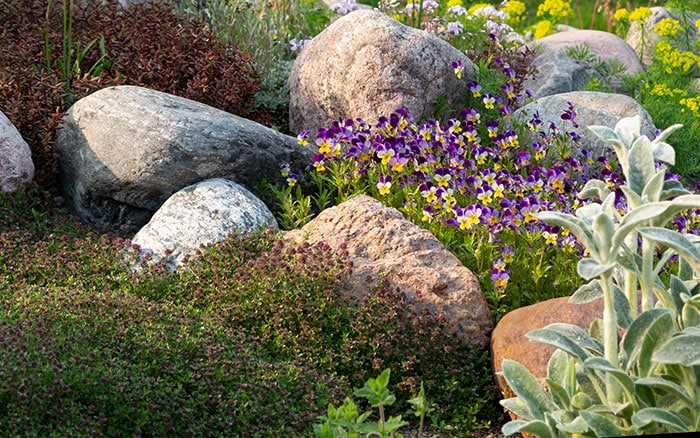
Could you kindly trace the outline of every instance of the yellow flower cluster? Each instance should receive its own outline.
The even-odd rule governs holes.
[[[638,7],[632,11],[629,15],[629,21],[636,21],[642,23],[648,18],[652,15],[651,9],[647,7]]]
[[[487,3],[477,3],[468,8],[467,13],[472,16],[475,10],[483,8],[487,7],[492,6],[491,4]]]
[[[654,28],[654,31],[661,36],[675,36],[680,30],[680,21],[670,18],[665,18],[657,23]]]
[[[563,0],[544,0],[544,2],[538,6],[537,17],[549,16],[555,22],[567,17],[573,16],[573,9],[569,1]]]
[[[662,97],[676,97],[683,96],[687,95],[686,91],[676,88],[670,88],[667,84],[661,83],[662,84],[657,84],[650,90],[650,94],[655,96]]]
[[[512,26],[517,24],[521,22],[525,17],[527,12],[525,3],[521,1],[517,0],[509,0],[502,4],[500,9],[508,14],[509,17],[506,23]]]
[[[463,1],[461,0],[448,0],[447,5],[448,8],[455,6],[463,6]]]
[[[674,72],[680,72],[687,75],[696,66],[700,66],[700,56],[692,52],[686,51],[682,52],[675,48],[667,41],[659,41],[656,46],[656,55],[663,65],[666,72],[670,74]]]
[[[547,20],[543,20],[535,24],[534,31],[534,38],[539,39],[551,34],[554,33],[554,25],[551,21]]]
[[[695,27],[700,30],[700,19],[699,19],[694,22]]]
[[[695,97],[681,99],[680,104],[686,107],[681,109],[682,113],[688,110],[696,117],[700,117],[700,96]]]
[[[613,18],[617,21],[619,22],[623,21],[627,21],[629,18],[629,11],[626,9],[622,8],[615,11]]]

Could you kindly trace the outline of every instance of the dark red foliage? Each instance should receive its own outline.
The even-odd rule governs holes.
[[[15,125],[30,146],[37,171],[35,180],[45,187],[51,187],[57,175],[58,167],[53,151],[54,134],[62,115],[71,103],[101,88],[111,85],[126,84],[142,86],[199,101],[232,113],[249,117],[264,123],[266,116],[252,113],[252,98],[259,88],[260,78],[247,55],[235,47],[223,44],[216,36],[206,30],[204,21],[175,14],[166,2],[149,2],[122,9],[116,0],[97,0],[75,1],[72,20],[72,46],[78,54],[94,40],[94,45],[85,55],[80,64],[80,73],[75,72],[67,79],[71,82],[68,88],[61,68],[64,41],[63,0],[55,0],[49,12],[46,0],[13,0],[0,3],[0,108]],[[96,63],[105,67],[95,76],[86,75]],[[101,54],[99,40],[104,37],[105,64],[98,62]],[[46,56],[45,39],[48,28],[49,61]]]

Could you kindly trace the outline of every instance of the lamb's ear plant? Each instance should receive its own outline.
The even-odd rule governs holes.
[[[502,405],[523,419],[506,423],[503,433],[527,432],[542,437],[555,437],[576,434],[587,436],[615,436],[700,431],[700,280],[700,238],[675,232],[664,228],[678,213],[700,207],[700,196],[686,191],[678,181],[666,178],[666,164],[673,165],[676,152],[664,140],[681,125],[673,125],[652,140],[641,134],[639,117],[621,119],[614,129],[602,126],[590,126],[591,131],[615,149],[626,181],[622,188],[627,204],[626,212],[619,211],[615,196],[602,181],[590,180],[579,194],[580,198],[596,198],[600,200],[577,209],[575,215],[553,212],[539,212],[538,219],[569,229],[587,249],[587,256],[578,263],[577,272],[587,282],[572,295],[570,303],[585,303],[601,297],[604,302],[603,319],[592,324],[590,333],[571,324],[553,324],[527,334],[529,338],[559,348],[549,360],[546,392],[526,368],[517,362],[504,360],[501,373],[517,397],[501,401]],[[668,248],[656,261],[655,254],[658,245]],[[618,327],[625,332],[618,344]],[[637,311],[639,292],[641,296],[641,314]]]

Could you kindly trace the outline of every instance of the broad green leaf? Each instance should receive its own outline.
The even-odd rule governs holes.
[[[384,424],[384,432],[390,434],[396,431],[402,427],[409,425],[410,423],[401,419],[403,418],[399,415],[400,416],[390,417]]]
[[[526,403],[533,417],[532,420],[540,420],[544,419],[544,413],[550,411],[555,410],[556,406],[548,395],[539,384],[534,376],[522,365],[516,361],[508,360],[503,360],[502,365],[502,374],[512,391]]]
[[[665,173],[660,171],[655,173],[651,179],[647,183],[643,190],[642,194],[642,198],[644,202],[656,202],[660,201],[664,181]]]
[[[564,432],[571,434],[579,434],[581,435],[586,433],[589,429],[588,424],[579,415],[571,422],[564,424],[559,424],[559,429]]]
[[[643,201],[640,195],[634,192],[629,186],[624,185],[620,187],[620,188],[627,199],[629,207],[629,210],[633,210],[637,208],[643,204]]]
[[[603,292],[598,279],[594,279],[579,287],[569,299],[568,302],[574,304],[585,304],[596,300],[603,297]]]
[[[503,407],[510,411],[517,416],[529,420],[533,418],[533,415],[525,401],[519,397],[511,397],[513,398],[504,399],[499,402]]]
[[[700,365],[700,335],[694,334],[684,334],[674,337],[669,340],[654,352],[652,359],[657,362],[668,364],[678,364],[687,367],[697,366]]]
[[[667,379],[655,376],[652,376],[639,379],[635,382],[637,386],[643,386],[648,387],[663,395],[670,394],[672,395],[683,403],[688,407],[692,409],[694,408],[695,403],[684,387]]]
[[[590,280],[601,276],[615,268],[616,265],[613,263],[602,264],[598,262],[592,258],[583,258],[578,262],[577,267],[577,273],[585,280]]]
[[[615,309],[617,318],[617,325],[624,329],[628,328],[632,321],[630,313],[630,304],[628,299],[625,295],[623,291],[616,286],[614,286],[613,294],[614,304]]]
[[[612,218],[615,218],[616,211],[615,207],[616,193],[609,193],[607,197],[606,197],[601,205],[601,213],[607,216],[607,217],[612,223]],[[613,227],[613,233],[614,231],[614,225]]]
[[[666,200],[673,197],[684,195],[691,194],[683,185],[680,181],[673,179],[666,179],[664,181],[662,193],[660,200]]]
[[[549,378],[546,378],[545,381],[549,389],[549,391],[554,400],[555,404],[564,408],[569,409],[570,407],[570,398],[566,390],[563,385]]]
[[[529,422],[522,420],[513,420],[508,422],[503,426],[501,430],[504,435],[507,436],[513,435],[520,432],[521,427],[525,426]]]
[[[607,197],[610,192],[610,190],[605,182],[597,179],[592,179],[587,182],[581,191],[579,191],[578,196],[580,199],[594,198],[601,201]]]
[[[544,421],[532,421],[521,427],[519,431],[529,433],[541,438],[553,438],[557,436],[556,431],[552,431],[552,430]]]
[[[576,209],[575,214],[577,217],[582,219],[586,223],[592,223],[594,217],[600,213],[601,209],[601,203],[590,203]]]
[[[617,381],[624,392],[627,400],[631,402],[633,406],[636,405],[635,396],[635,384],[631,377],[627,373],[611,364],[605,359],[597,357],[591,357],[584,362],[584,368],[600,371],[612,377],[616,381]]]
[[[537,218],[550,224],[557,225],[567,229],[578,238],[581,243],[586,247],[590,249],[595,247],[592,234],[588,231],[588,227],[583,220],[575,216],[557,212],[547,211],[543,211],[535,214]]]
[[[593,125],[588,127],[596,136],[606,143],[614,145],[624,146],[623,141],[618,135],[616,131],[606,126],[597,125]]]
[[[636,232],[640,225],[648,224],[652,221],[664,215],[670,206],[669,201],[663,201],[649,204],[645,204],[627,213],[622,219],[615,235],[612,246],[614,251],[620,247],[629,233]]]
[[[585,349],[587,348],[602,355],[602,347],[599,342],[592,338],[586,331],[575,325],[556,323],[558,324],[551,324],[543,328],[531,331],[526,334],[529,339],[557,347],[583,361],[591,355]]]
[[[654,160],[663,162],[671,165],[671,166],[675,165],[675,151],[672,146],[665,142],[661,142],[656,145],[653,151]]]
[[[654,162],[651,141],[645,136],[640,136],[634,142],[628,152],[626,171],[625,175],[627,183],[634,192],[641,195],[648,181],[650,181],[656,172]]]
[[[673,412],[661,409],[651,407],[642,409],[635,413],[632,417],[632,423],[638,428],[644,428],[653,422],[666,427],[668,431],[679,432],[690,432],[685,418]]]
[[[668,229],[657,227],[645,227],[639,229],[639,233],[646,237],[654,240],[662,244],[670,247],[677,251],[692,267],[696,271],[700,272],[700,250],[689,240],[682,234]]]
[[[652,142],[652,144],[656,145],[657,144],[663,142],[673,133],[679,129],[683,127],[683,125],[681,124],[675,124],[670,126],[669,126],[656,136]],[[670,163],[668,164],[672,164],[674,163]]]
[[[610,251],[610,243],[615,232],[615,225],[609,215],[603,211],[602,211],[594,217],[592,227],[596,238],[599,243],[599,251],[600,257],[607,261],[609,259]],[[616,195],[611,194],[613,198]]]
[[[580,415],[586,422],[590,430],[597,436],[603,437],[622,436],[626,434],[623,428],[618,425],[615,421],[608,416],[603,415],[588,411],[581,411]]]
[[[566,384],[567,369],[569,364],[569,359],[566,353],[561,350],[555,350],[548,362],[547,371],[547,377],[552,380],[562,385]]]
[[[614,130],[620,140],[622,140],[625,145],[630,145],[637,138],[641,135],[641,123],[639,115],[621,118],[616,124]]]
[[[636,371],[636,375],[640,377],[645,377],[649,375],[652,370],[652,355],[656,347],[670,338],[674,330],[673,323],[672,311],[664,308],[658,308],[644,312],[634,319],[628,328],[622,340],[623,362],[622,364],[625,369],[631,372]]]

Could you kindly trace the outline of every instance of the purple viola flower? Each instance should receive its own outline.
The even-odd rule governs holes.
[[[504,270],[493,269],[491,273],[491,279],[495,287],[500,290],[504,290],[507,286],[509,278],[508,272]]]

